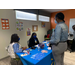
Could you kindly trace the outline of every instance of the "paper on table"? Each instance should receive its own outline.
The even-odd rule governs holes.
[[[48,47],[48,50],[51,50],[51,47]]]
[[[49,46],[49,44],[46,45]]]
[[[44,53],[48,53],[48,51],[47,50],[43,50],[40,52]]]
[[[36,27],[34,27],[34,30],[36,30]]]
[[[27,56],[27,54],[21,54],[22,58],[24,56]]]
[[[27,52],[27,50],[22,51],[25,52]]]
[[[46,43],[48,42],[44,42],[42,43]]]
[[[38,45],[35,45],[35,47],[38,47]]]

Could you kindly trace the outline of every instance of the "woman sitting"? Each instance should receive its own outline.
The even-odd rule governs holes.
[[[13,34],[11,37],[11,41],[9,47],[8,48],[8,52],[11,58],[11,63],[10,61],[11,65],[22,65],[22,63],[18,56],[15,54],[21,52],[27,48],[28,47],[22,47],[21,49],[21,45],[19,43],[20,38],[19,37],[17,34]]]
[[[72,51],[70,52],[74,52],[75,50],[75,25],[73,25],[72,28],[74,32],[73,33],[73,40],[71,48]]]
[[[33,47],[35,45],[39,44],[39,41],[37,37],[36,33],[32,33],[32,35],[30,39],[29,40],[29,47]]]

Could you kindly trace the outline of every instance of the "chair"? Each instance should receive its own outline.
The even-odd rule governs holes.
[[[52,32],[53,31],[49,29],[47,32],[47,35],[44,36],[44,41],[49,40],[50,40]]]
[[[49,40],[50,40],[50,35],[49,34],[44,36],[44,41]]]

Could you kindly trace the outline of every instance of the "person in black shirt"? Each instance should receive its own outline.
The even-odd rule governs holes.
[[[30,39],[29,40],[29,47],[33,47],[35,45],[39,44],[39,41],[37,37],[36,33],[32,33],[32,35]]]
[[[73,40],[71,48],[71,52],[75,52],[75,25],[73,25],[72,28],[74,32],[73,33]]]

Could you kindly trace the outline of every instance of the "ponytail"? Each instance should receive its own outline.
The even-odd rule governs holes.
[[[65,22],[65,20],[62,21]]]

